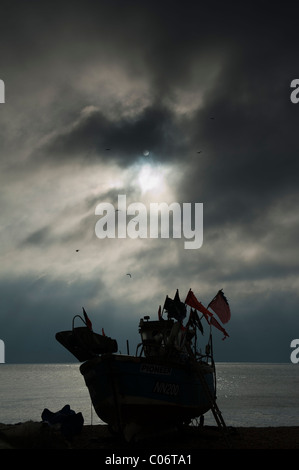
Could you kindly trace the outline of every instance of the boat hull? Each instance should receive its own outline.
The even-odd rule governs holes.
[[[100,419],[111,426],[114,430],[122,431],[128,424],[133,423],[140,425],[176,425],[190,422],[194,418],[204,414],[211,408],[211,397],[215,398],[214,379],[213,367],[205,363],[197,365],[196,371],[193,365],[187,363],[183,364],[164,362],[160,359],[107,354],[88,361],[81,365],[80,370],[83,376],[95,410]],[[210,392],[207,393],[198,372],[199,366],[201,375],[204,379]]]

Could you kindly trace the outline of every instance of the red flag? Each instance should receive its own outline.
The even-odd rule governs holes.
[[[227,338],[225,337],[229,337],[228,333],[226,331],[218,322],[215,318],[216,317],[212,317],[210,321],[210,323],[221,331],[224,335],[223,341],[225,339]]]
[[[191,307],[195,308],[195,309],[200,311],[205,317],[208,322],[209,322],[209,317],[213,317],[213,314],[205,308],[203,304],[197,300],[197,299],[191,289],[190,289],[185,300],[185,304],[189,305]]]
[[[86,325],[91,331],[92,329],[92,324],[84,308],[82,307],[85,320]]]
[[[231,316],[230,308],[227,300],[223,293],[222,289],[218,291],[218,292],[208,306],[208,308],[210,307],[217,315],[223,324],[227,323],[230,320]]]

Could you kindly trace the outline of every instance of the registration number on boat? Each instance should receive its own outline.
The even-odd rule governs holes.
[[[179,392],[179,385],[174,383],[170,383],[157,381],[154,387],[153,392],[156,393],[165,394],[163,395],[177,396]]]

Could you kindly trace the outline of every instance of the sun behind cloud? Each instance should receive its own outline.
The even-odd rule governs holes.
[[[154,190],[157,191],[162,191],[164,188],[164,176],[162,170],[155,167],[148,163],[141,166],[138,176],[138,182],[142,192],[143,193]]]

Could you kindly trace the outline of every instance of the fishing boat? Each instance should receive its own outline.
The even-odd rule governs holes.
[[[216,326],[228,336],[223,327],[217,322],[212,323],[213,313],[201,304],[190,290],[184,303],[180,301],[178,291],[173,299],[166,297],[163,310],[159,306],[158,319],[152,321],[148,315],[140,319],[139,330],[141,341],[137,346],[135,355],[118,353],[117,341],[105,335],[103,331],[101,335],[94,332],[88,316],[83,308],[84,317],[76,315],[73,320],[72,330],[57,333],[55,338],[81,362],[80,371],[83,376],[90,395],[93,406],[98,416],[114,432],[122,433],[129,441],[134,430],[146,428],[158,429],[189,424],[194,420],[201,419],[206,412],[212,410],[216,419],[222,424],[222,419],[216,403],[216,373],[212,343],[212,325]],[[203,349],[200,339],[204,339],[202,321],[203,317],[207,320],[209,328],[208,342]],[[78,316],[85,326],[75,327],[74,320]],[[188,306],[191,308],[187,322],[184,326]],[[162,317],[167,313],[167,318]],[[201,319],[198,310],[202,315]]]

